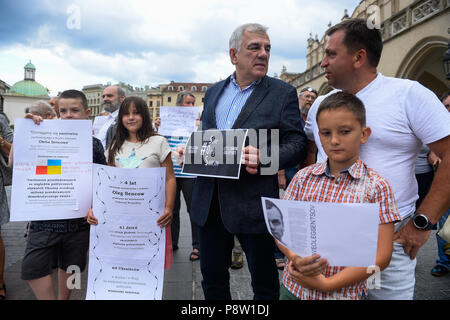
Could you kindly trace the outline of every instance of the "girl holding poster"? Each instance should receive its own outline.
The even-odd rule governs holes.
[[[127,97],[122,103],[119,110],[116,133],[105,154],[109,166],[114,166],[120,168],[145,168],[166,167],[165,196],[165,207],[164,212],[158,220],[158,224],[161,228],[170,226],[172,219],[172,213],[176,189],[176,183],[171,156],[170,157],[171,149],[166,139],[155,132],[152,127],[150,114],[146,103],[142,98],[136,97]],[[167,243],[171,239],[170,228],[166,228],[166,268],[171,262],[171,257],[167,255],[172,253],[171,243]],[[97,225],[98,221],[91,210],[87,218],[88,223]]]

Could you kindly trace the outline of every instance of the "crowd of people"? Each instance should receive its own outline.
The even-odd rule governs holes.
[[[127,97],[122,87],[110,86],[103,90],[103,115],[108,118],[93,140],[93,163],[126,168],[166,167],[165,210],[157,222],[172,242],[165,250],[178,250],[181,192],[185,201],[191,224],[192,244],[191,261],[200,260],[204,297],[208,300],[231,300],[229,267],[242,268],[242,252],[246,256],[255,300],[302,299],[316,300],[331,299],[413,300],[417,251],[430,237],[430,230],[442,227],[450,213],[450,97],[447,92],[440,101],[436,94],[415,81],[384,76],[377,69],[383,46],[379,30],[368,27],[365,20],[349,19],[329,28],[325,54],[321,64],[329,84],[334,90],[322,96],[311,86],[299,90],[278,79],[267,76],[271,45],[266,26],[254,23],[241,25],[232,34],[229,43],[229,58],[236,69],[228,78],[215,84],[207,90],[198,130],[221,129],[267,129],[279,132],[279,141],[272,141],[272,135],[254,145],[247,144],[243,150],[243,165],[239,179],[184,175],[180,170],[187,137],[158,135],[161,118],[152,122],[146,102],[139,97]],[[287,200],[344,203],[378,203],[380,207],[376,263],[381,273],[381,288],[369,289],[365,280],[372,275],[364,268],[329,265],[327,259],[317,254],[302,258],[271,236],[266,226],[260,197],[279,198]],[[90,225],[98,222],[91,209],[83,219],[31,221],[22,266],[22,279],[27,281],[38,299],[69,299],[71,290],[66,286],[68,265],[78,265],[82,271],[86,267]],[[38,124],[47,119],[88,119],[90,112],[85,95],[79,90],[67,90],[48,102],[40,101],[30,106],[25,116]],[[443,277],[450,269],[450,245],[437,235],[439,259],[430,274]],[[279,169],[277,174],[268,175],[261,172],[261,150],[277,145]],[[0,117],[0,152],[13,164],[12,132],[4,118]],[[191,92],[180,92],[176,106],[193,106],[196,98]],[[3,186],[0,195],[0,223],[7,222],[9,213]],[[0,236],[0,298],[7,294],[3,277],[4,249]],[[58,291],[55,292],[51,274],[58,269]],[[283,280],[279,281],[278,269],[283,270]]]

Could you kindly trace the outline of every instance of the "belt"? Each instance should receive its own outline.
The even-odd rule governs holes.
[[[84,231],[89,229],[90,225],[83,219],[73,219],[75,220],[57,221],[33,221],[31,224],[30,229],[37,231],[42,231],[62,233],[70,233]]]

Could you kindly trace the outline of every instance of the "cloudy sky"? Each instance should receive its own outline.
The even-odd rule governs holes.
[[[269,75],[280,74],[283,64],[291,72],[303,72],[306,66],[306,41],[310,34],[322,36],[330,21],[334,24],[340,21],[346,8],[350,16],[360,0],[318,0],[314,1],[294,0],[202,0],[122,1],[100,0],[96,1],[72,0],[0,0],[0,79],[11,85],[23,79],[23,67],[30,59],[37,69],[36,80],[50,90],[51,96],[69,88],[80,89],[85,85],[121,81],[138,87],[153,86],[171,81],[200,82],[215,82],[228,76],[233,70],[228,55],[228,40],[232,32],[238,25],[249,22],[258,22],[267,26],[272,45]]]

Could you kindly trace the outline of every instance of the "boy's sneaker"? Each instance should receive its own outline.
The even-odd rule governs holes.
[[[432,276],[441,277],[449,273],[449,270],[446,268],[440,265],[436,265],[431,271]]]

